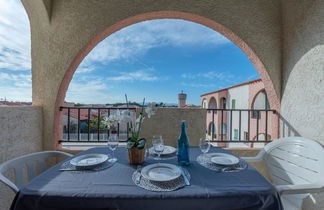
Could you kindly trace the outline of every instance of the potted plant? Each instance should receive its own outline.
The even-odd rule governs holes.
[[[145,100],[144,98],[140,114],[139,115],[135,122],[131,133],[131,137],[129,137],[127,141],[128,155],[128,159],[130,164],[136,164],[134,165],[142,164],[144,161],[145,151],[146,139],[141,137],[140,133],[144,119],[145,119],[145,113],[149,119],[153,114],[155,114],[156,105],[157,104],[153,103],[148,104],[146,108],[144,110],[144,106]]]
[[[122,123],[129,123],[132,125],[129,128],[131,132],[131,136],[127,139],[128,159],[130,164],[139,165],[137,164],[142,164],[144,161],[145,151],[146,139],[140,136],[140,133],[144,119],[146,114],[149,119],[153,114],[154,116],[156,108],[156,103],[152,103],[148,104],[145,108],[145,100],[144,98],[143,103],[143,104],[141,108],[141,113],[140,111],[139,116],[134,122],[135,117],[131,117],[131,112],[127,111],[129,110],[118,111],[113,115],[112,115],[104,120],[105,124],[108,128],[112,126],[115,122]]]

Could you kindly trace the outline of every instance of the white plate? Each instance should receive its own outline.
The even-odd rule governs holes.
[[[214,164],[229,166],[234,165],[238,163],[239,163],[239,159],[236,157],[232,155],[223,153],[214,153],[209,155],[211,155],[211,162],[216,163]]]
[[[177,178],[181,175],[181,173],[179,169],[176,165],[170,164],[160,163],[156,163],[158,164],[152,164],[145,167],[141,170],[141,175],[145,178],[152,181],[158,181],[162,182],[165,181],[169,181],[173,180]]]
[[[108,155],[100,154],[85,154],[87,155],[82,155],[74,158],[71,160],[70,161],[71,164],[77,167],[91,168],[99,165],[108,160]]]
[[[171,146],[164,146],[164,149],[161,155],[168,155],[172,154],[176,152],[176,148],[175,148]],[[154,149],[155,148],[151,147],[149,149],[149,153],[152,154],[157,155],[157,154]]]

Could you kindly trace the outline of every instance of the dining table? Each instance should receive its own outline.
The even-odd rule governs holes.
[[[211,170],[203,166],[196,161],[197,157],[202,154],[199,147],[190,147],[190,165],[182,167],[191,174],[190,184],[174,191],[166,192],[156,192],[147,190],[140,187],[135,184],[132,178],[132,174],[136,171],[138,166],[128,164],[127,147],[118,147],[114,155],[119,159],[111,167],[97,171],[64,171],[60,170],[65,161],[70,161],[71,158],[64,161],[52,167],[33,179],[26,185],[18,191],[11,206],[11,210],[66,210],[75,209],[86,210],[115,209],[126,210],[133,209],[144,210],[148,209],[157,210],[171,210],[176,209],[197,210],[202,209],[206,210],[225,209],[250,209],[279,210],[283,209],[280,199],[280,196],[272,184],[266,179],[253,167],[249,165],[243,170],[228,172],[222,172]],[[146,156],[143,166],[160,162],[178,165],[176,154],[175,157],[158,160]],[[86,154],[111,154],[107,146],[91,148],[76,155],[74,157]],[[211,147],[209,153],[213,152],[230,154],[230,152],[219,147]]]

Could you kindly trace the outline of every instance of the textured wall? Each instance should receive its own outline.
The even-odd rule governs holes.
[[[59,93],[59,88],[67,70],[73,62],[77,66],[78,61],[72,62],[75,57],[83,47],[92,45],[86,45],[94,36],[103,31],[117,22],[133,16],[149,12],[164,11],[179,11],[198,15],[213,20],[226,27],[243,40],[257,55],[268,71],[278,94],[280,94],[281,41],[280,36],[281,32],[280,17],[280,2],[276,0],[272,1],[264,0],[246,0],[242,1],[232,0],[203,0],[199,1],[193,0],[144,0],[140,1],[126,0],[121,1],[105,0],[89,0],[85,1],[73,0],[68,1],[62,0],[52,1],[52,8],[48,10],[48,4],[43,4],[38,1],[32,1],[22,0],[31,21],[32,56],[33,104],[43,106],[44,114],[44,147],[48,149],[55,146],[53,134],[55,109],[55,102]],[[51,11],[49,22],[47,16],[41,11]],[[248,48],[242,41],[240,47],[246,49]],[[253,60],[253,52],[248,55]],[[142,16],[138,21],[145,20]],[[84,49],[84,54],[90,49]],[[256,68],[262,68],[262,64]]]
[[[281,109],[282,121],[281,134],[284,136],[295,135],[299,135],[319,141],[324,145],[324,51],[324,1],[320,0],[301,0],[297,3],[293,0],[283,0],[283,27],[284,31],[283,66],[283,79]],[[316,203],[312,199],[308,199],[304,205],[304,209],[324,209],[324,193],[314,195]]]
[[[40,151],[42,150],[42,111],[41,107],[29,106],[31,107],[0,107],[0,164],[5,161],[20,156],[30,153]],[[1,183],[0,184],[0,209],[2,210],[9,209],[9,207],[13,198],[14,194],[10,189]]]
[[[205,136],[206,126],[205,127],[206,117],[206,109],[190,109],[168,108],[159,108],[153,116],[144,120],[143,127],[141,131],[141,136],[144,137],[151,143],[152,137],[154,135],[162,135],[163,138],[167,145],[177,146],[177,140],[179,136],[180,132],[180,125],[182,120],[185,120],[187,125],[187,135],[189,139],[190,145],[195,146],[199,145],[199,139]]]
[[[324,20],[324,1],[319,0],[309,1],[304,0],[297,4],[292,1],[283,1],[284,17],[284,55],[283,78],[283,83],[281,109],[282,118],[293,128],[293,134],[299,135],[319,141],[324,145],[324,122],[323,118],[324,114]]]

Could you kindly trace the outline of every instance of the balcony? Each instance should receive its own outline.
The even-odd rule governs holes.
[[[265,132],[261,129],[268,130],[272,135],[273,133],[269,127],[270,119],[280,119],[278,113],[273,110],[258,110],[260,118],[254,118],[253,110],[211,109],[201,109],[159,108],[154,116],[144,123],[142,135],[148,139],[156,133],[161,133],[166,141],[166,144],[176,146],[178,136],[180,127],[179,125],[181,120],[185,119],[188,124],[188,134],[191,145],[198,145],[198,141],[200,137],[207,135],[213,143],[213,146],[220,146],[225,147],[234,154],[241,157],[248,156],[254,156],[259,152],[263,145],[274,139],[241,139],[238,134],[238,139],[233,138],[234,124],[243,130],[247,127],[249,135],[244,136],[258,136],[258,132]],[[117,108],[69,107],[61,107],[61,113],[66,115],[62,117],[62,123],[63,127],[62,131],[61,150],[68,151],[72,154],[94,146],[106,146],[106,140],[109,134],[109,130],[100,129],[100,124],[94,124],[94,130],[90,126],[86,126],[82,129],[82,121],[90,122],[97,118],[108,116],[116,111]],[[14,157],[18,154],[29,153],[35,151],[41,151],[41,140],[42,126],[41,122],[42,114],[40,107],[2,107],[0,112],[11,127],[20,128],[20,132],[9,131],[7,139],[15,139],[14,145],[20,145],[20,148],[15,147],[16,150],[9,150],[3,154],[3,158],[9,159]],[[225,135],[209,136],[206,121],[210,116],[214,123],[218,118],[223,119],[221,122],[228,124],[226,132],[219,130]],[[127,138],[128,125],[121,124],[117,126],[120,135],[121,145]],[[270,180],[269,176],[265,167],[262,163],[252,164],[259,172]],[[11,191],[7,189],[1,193],[6,193],[6,200],[5,205],[9,205],[13,195]],[[259,126],[250,126],[252,119]],[[7,142],[6,148],[11,148],[12,142]],[[82,118],[82,113],[88,114],[86,119]],[[139,112],[139,109],[130,109],[134,113]],[[252,143],[259,146],[253,148]],[[251,117],[241,117],[246,114]],[[237,111],[237,116],[232,113]],[[245,118],[245,122],[241,119]],[[253,132],[251,127],[255,129]]]
[[[203,137],[210,140],[214,145],[229,148],[236,148],[240,147],[247,148],[254,148],[257,144],[261,149],[264,144],[270,142],[278,137],[279,118],[276,110],[234,109],[190,109],[168,108],[159,108],[156,116],[146,120],[143,125],[142,136],[148,139],[156,132],[166,134],[166,138],[168,145],[176,146],[176,142],[178,135],[180,120],[189,119],[190,134],[193,138],[191,141],[193,145],[198,145],[198,140]],[[60,142],[63,148],[67,148],[75,146],[96,145],[102,145],[107,141],[110,132],[108,128],[103,127],[103,119],[115,114],[120,110],[129,110],[134,122],[140,111],[140,108],[132,108],[102,107],[98,108],[90,107],[61,107],[61,125],[63,125]],[[117,123],[115,126],[117,131],[118,137],[121,142],[126,142],[130,135],[131,127],[130,123]],[[218,133],[215,127],[219,127]]]
[[[162,1],[143,5],[133,1],[105,3],[91,0],[80,3],[69,1],[32,1],[22,0],[30,19],[32,37],[33,107],[0,107],[0,163],[28,153],[46,150],[63,150],[76,153],[85,148],[76,148],[73,144],[81,141],[100,142],[102,137],[94,133],[83,133],[81,119],[76,121],[76,127],[72,128],[71,123],[75,119],[62,119],[71,122],[66,124],[65,131],[73,130],[72,134],[68,132],[63,133],[64,127],[60,118],[66,90],[76,68],[93,47],[110,34],[128,25],[141,21],[162,18],[175,18],[197,22],[220,32],[242,49],[258,70],[265,85],[265,89],[270,99],[270,107],[274,110],[268,110],[264,113],[254,112],[250,108],[247,115],[251,122],[234,128],[231,119],[242,118],[244,114],[232,109],[207,110],[171,109],[157,113],[156,120],[146,124],[143,132],[150,138],[154,132],[163,134],[170,144],[174,144],[179,132],[179,122],[183,119],[188,122],[189,137],[192,141],[206,135],[219,146],[231,146],[227,149],[240,156],[253,156],[261,149],[256,147],[256,142],[260,140],[259,146],[278,137],[293,136],[301,136],[315,140],[323,145],[324,109],[323,84],[324,78],[323,63],[324,47],[323,2],[319,0],[310,1],[302,0],[297,3],[293,1],[204,1],[197,3],[179,1],[168,4]],[[315,194],[303,204],[303,209],[324,209],[323,193]],[[14,194],[0,183],[0,209],[8,209]],[[275,114],[278,126],[273,134],[271,129],[270,116]],[[263,164],[255,166],[267,178]],[[252,130],[244,130],[246,125],[254,126],[256,135],[252,134]],[[260,121],[266,118],[269,113],[267,126]],[[217,123],[209,126],[208,118]],[[234,148],[233,144],[241,144],[241,148]],[[123,133],[123,138],[127,137],[127,133]],[[106,131],[98,129],[102,134]]]

